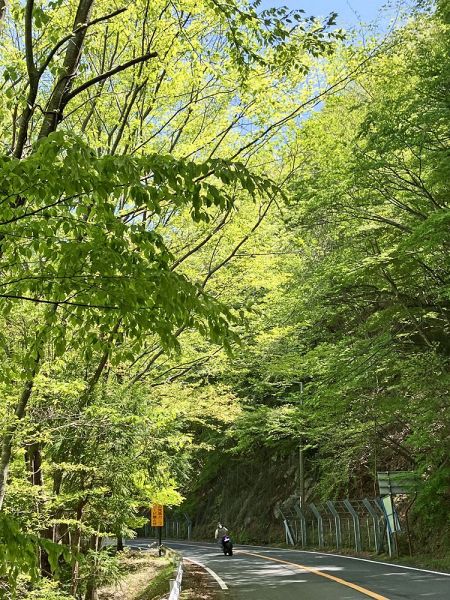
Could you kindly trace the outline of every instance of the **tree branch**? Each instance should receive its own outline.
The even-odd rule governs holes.
[[[30,80],[30,86],[33,79],[35,79],[37,74],[36,67],[34,63],[33,48],[33,44],[32,21],[33,16],[34,0],[28,0],[26,5],[25,12],[25,53],[27,69]]]
[[[71,33],[67,35],[58,42],[53,48],[50,52],[46,59],[39,69],[39,75],[41,76],[49,65],[52,59],[58,50],[67,42],[71,39],[79,32],[99,23],[112,18],[126,11],[128,7],[124,7],[101,17],[99,17],[87,23],[82,24],[76,27]]]
[[[174,262],[171,266],[172,271],[176,269],[181,263],[185,261],[188,257],[192,255],[204,246],[216,233],[222,229],[226,222],[231,212],[228,210],[217,226],[206,236],[192,248],[187,251],[186,253],[174,261]]]
[[[95,387],[99,380],[101,375],[105,368],[109,357],[112,343],[118,331],[122,321],[122,319],[120,318],[109,335],[107,348],[105,350],[100,360],[95,372],[92,376],[89,382],[86,390],[83,396],[84,404],[89,399]]]
[[[229,262],[235,256],[238,251],[248,240],[260,225],[264,219],[276,198],[272,197],[269,201],[264,209],[263,209],[256,222],[249,232],[243,237],[229,254],[226,258],[221,261],[215,266],[209,270],[202,283],[200,288],[204,289],[209,280],[215,273]]]
[[[0,0],[0,22],[5,19],[6,13],[6,8],[7,8],[6,4],[6,0]]]
[[[118,310],[121,308],[119,306],[111,305],[100,305],[84,303],[80,303],[63,300],[48,300],[40,298],[30,297],[21,295],[9,294],[0,294],[0,298],[4,298],[20,300],[30,301],[37,304],[46,304],[55,306],[66,305],[79,307],[93,309],[114,310]]]
[[[64,99],[64,105],[66,104],[78,94],[99,82],[110,77],[115,74],[120,72],[134,65],[158,56],[158,52],[149,52],[144,55],[126,62],[87,81],[76,88],[67,94]]]

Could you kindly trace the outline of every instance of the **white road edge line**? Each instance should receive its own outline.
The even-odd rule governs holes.
[[[323,552],[302,550],[297,550],[285,548],[251,545],[236,545],[236,549],[238,552],[239,547],[246,548],[258,548],[266,550],[286,552],[316,554],[365,562],[403,569],[428,573],[441,576],[450,577],[450,573],[441,572],[402,565],[395,563],[390,563],[362,558],[349,556],[327,552]],[[182,545],[195,545],[184,542],[185,543],[174,540],[175,543]],[[210,546],[205,546],[197,545],[197,547],[210,548]]]
[[[301,553],[316,554],[341,558],[366,562],[404,569],[422,572],[450,577],[450,573],[441,572],[402,565],[395,563],[388,563],[386,562],[368,559],[332,553],[324,551],[324,552],[300,550],[297,550],[285,548],[275,548],[264,546],[244,546],[242,547],[256,548],[285,551],[296,553]]]
[[[199,566],[206,570],[217,582],[222,590],[224,590],[228,589],[228,587],[225,583],[220,577],[220,576],[211,569],[203,564],[197,561],[190,558],[184,557],[184,560],[186,560]]]

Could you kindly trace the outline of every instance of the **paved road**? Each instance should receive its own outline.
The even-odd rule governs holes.
[[[366,600],[370,598],[377,600],[450,600],[450,575],[434,572],[322,553],[297,551],[255,546],[236,546],[234,557],[225,557],[214,544],[171,541],[165,543],[183,554],[185,558],[202,564],[216,574],[218,585],[227,586],[229,598],[233,600]],[[133,540],[133,545],[148,545],[148,540]]]

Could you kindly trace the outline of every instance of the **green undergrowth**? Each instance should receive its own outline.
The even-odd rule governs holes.
[[[410,557],[400,557],[397,559],[390,559],[388,558],[382,560],[384,560],[398,564],[419,568],[430,569],[448,573],[450,573],[450,552],[447,556],[441,557],[433,557],[435,556],[421,554]]]
[[[27,600],[68,600],[73,597],[59,588],[58,582],[52,582],[44,579],[32,590],[27,592],[26,589],[26,582],[20,580],[20,582],[25,584],[23,587],[19,585],[17,598]],[[12,596],[8,593],[4,598],[9,600]],[[0,589],[0,598],[3,598],[1,588]]]
[[[138,550],[126,550],[120,553],[120,579],[102,587],[98,591],[98,600],[155,600],[169,594],[169,581],[172,576],[174,569],[172,562],[167,556],[159,557],[156,549],[143,552]]]
[[[162,569],[150,583],[136,598],[136,600],[155,600],[167,595],[169,591],[169,581],[173,578],[174,570],[173,565],[169,564]]]

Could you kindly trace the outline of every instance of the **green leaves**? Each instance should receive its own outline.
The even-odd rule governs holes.
[[[41,29],[45,27],[51,20],[51,16],[40,6],[34,6],[33,11],[33,15],[34,23],[37,29]]]
[[[252,197],[276,193],[277,187],[269,180],[253,175],[242,165],[218,159],[197,163],[161,155],[152,155],[133,158],[108,156],[97,158],[81,140],[62,132],[58,132],[39,142],[34,153],[24,160],[4,159],[0,175],[3,199],[0,210],[0,232],[2,236],[4,280],[0,293],[5,298],[65,306],[68,310],[65,319],[82,327],[86,340],[100,313],[106,313],[105,324],[106,331],[113,320],[122,318],[129,334],[136,336],[142,331],[157,333],[165,346],[176,346],[173,330],[181,326],[197,327],[215,340],[225,337],[230,314],[221,304],[210,299],[185,277],[171,269],[173,258],[162,235],[156,229],[156,220],[162,211],[190,209],[194,221],[208,221],[212,209],[230,210],[233,202],[227,190],[238,187]],[[58,354],[65,350],[64,325],[54,328],[55,349]],[[14,192],[22,189],[19,206],[14,206]]]
[[[448,26],[424,13],[395,33],[393,42],[358,70],[353,82],[325,102],[322,108],[301,123],[296,134],[298,171],[283,211],[283,220],[270,234],[274,236],[242,257],[256,271],[256,256],[278,252],[278,256],[260,258],[267,262],[264,276],[253,287],[241,285],[243,300],[253,297],[259,310],[249,314],[245,343],[226,368],[215,374],[239,396],[245,409],[229,431],[224,445],[234,453],[230,474],[247,464],[250,454],[262,458],[265,446],[274,454],[292,453],[282,466],[288,472],[300,435],[312,451],[307,453],[308,473],[315,480],[311,491],[321,498],[372,495],[374,471],[386,469],[416,469],[424,482],[419,518],[433,527],[433,536],[438,537],[449,509],[447,460],[449,411],[448,392],[450,314],[449,293],[449,226],[448,127]],[[345,51],[328,69],[352,70],[355,66]],[[223,475],[229,461],[215,456],[207,460]],[[293,484],[284,497],[296,492]],[[204,489],[215,484],[211,477]]]
[[[343,33],[339,30],[326,31],[325,28],[334,25],[335,12],[330,15],[324,27],[313,17],[305,18],[303,9],[291,10],[285,6],[268,8],[258,12],[259,2],[254,2],[242,8],[236,1],[218,2],[211,0],[214,11],[225,20],[228,45],[234,61],[244,76],[248,77],[254,65],[267,68],[285,75],[296,70],[305,74],[308,73],[307,56],[311,55],[315,57],[333,53],[334,42],[343,38]]]
[[[57,544],[33,534],[25,533],[17,522],[4,512],[0,512],[0,578],[4,579],[8,587],[6,591],[9,598],[16,598],[16,585],[19,574],[29,576],[32,582],[36,582],[40,576],[39,559],[39,548],[45,550],[48,556],[50,565],[54,574],[58,573],[59,568],[59,559],[63,558],[67,563],[72,560],[68,547],[61,544]]]
[[[0,107],[4,151],[0,159],[0,302],[2,377],[1,417],[7,437],[2,462],[4,478],[11,453],[10,492],[5,502],[12,515],[26,516],[34,533],[53,526],[56,536],[86,548],[90,537],[106,531],[121,535],[137,522],[136,510],[155,498],[180,502],[177,482],[186,477],[188,449],[193,442],[179,391],[167,400],[153,391],[160,385],[202,370],[202,352],[211,357],[234,346],[241,320],[234,315],[245,303],[235,294],[222,293],[232,279],[237,252],[256,231],[280,190],[267,173],[276,180],[280,148],[285,140],[284,122],[298,104],[298,88],[314,56],[329,54],[338,35],[298,12],[280,8],[259,13],[258,4],[185,0],[170,5],[162,1],[132,0],[122,12],[102,1],[77,3],[58,1],[10,4],[11,26],[3,29],[4,92]],[[210,414],[206,400],[201,414],[192,419],[193,427],[217,427],[222,417]],[[185,336],[192,356],[186,369],[176,366]],[[84,565],[94,573],[100,558],[91,552]],[[58,558],[50,544],[42,543],[54,567]],[[227,276],[216,286],[216,273],[223,269]],[[208,353],[205,338],[220,347]],[[242,163],[227,161],[226,156],[242,156]],[[73,28],[76,13],[85,22]],[[134,382],[144,382],[137,392]]]

